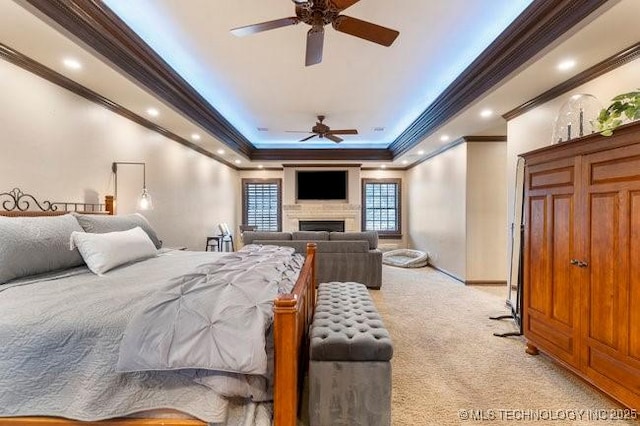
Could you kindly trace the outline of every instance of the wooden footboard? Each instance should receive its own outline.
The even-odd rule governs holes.
[[[308,332],[315,306],[316,272],[315,263],[316,243],[308,243],[306,260],[292,293],[280,295],[275,301],[274,308],[275,370],[274,401],[274,425],[279,426],[296,426],[299,401],[299,396],[301,392],[301,381],[308,362]]]

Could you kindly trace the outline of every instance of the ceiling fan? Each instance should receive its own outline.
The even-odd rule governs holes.
[[[319,115],[315,126],[312,127],[311,132],[287,131],[290,133],[313,133],[312,135],[307,137],[300,140],[302,142],[309,140],[317,136],[321,139],[326,138],[334,142],[339,143],[343,141],[343,139],[335,135],[355,135],[359,132],[355,129],[331,130],[329,126],[328,126],[323,123],[325,116],[323,115]]]
[[[303,22],[311,26],[307,34],[306,53],[305,65],[308,66],[320,63],[322,59],[324,36],[324,26],[330,23],[335,30],[348,34],[385,46],[390,46],[400,33],[397,31],[368,22],[340,14],[343,11],[361,0],[292,0],[296,4],[295,9],[296,16],[231,29],[231,33],[237,36],[245,36],[268,30],[294,25]]]

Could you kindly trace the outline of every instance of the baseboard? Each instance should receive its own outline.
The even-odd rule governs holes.
[[[429,266],[462,283],[466,285],[502,285],[507,286],[507,280],[465,280],[457,276],[446,270],[432,264],[429,264]]]
[[[438,271],[443,273],[448,276],[464,284],[465,284],[465,280],[462,279],[451,273],[450,272],[432,264],[427,265]]]
[[[505,280],[494,280],[496,281],[490,280],[466,280],[465,283],[467,285],[502,285],[506,287],[507,285],[507,281]]]

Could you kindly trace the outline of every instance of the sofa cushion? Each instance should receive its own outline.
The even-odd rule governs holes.
[[[317,253],[369,253],[369,242],[362,240],[352,241],[309,241],[317,244]],[[253,240],[251,244],[272,245],[291,247],[298,253],[305,254],[308,241],[299,241],[267,240]]]
[[[378,246],[378,235],[377,231],[364,231],[362,232],[331,232],[329,235],[329,240],[341,241],[352,240],[364,240],[368,241],[370,249],[376,249]]]
[[[259,243],[255,241],[258,240],[286,241],[293,239],[292,238],[291,233],[285,232],[273,232],[251,231],[245,231],[242,235],[242,239],[245,244]]]
[[[317,241],[329,241],[329,233],[326,231],[295,231],[290,235],[292,235],[292,240]]]
[[[337,241],[317,241],[317,253],[365,253],[369,252],[369,244],[365,241],[361,240],[359,241],[345,241],[341,242]]]

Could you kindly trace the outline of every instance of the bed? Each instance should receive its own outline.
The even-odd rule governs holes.
[[[216,387],[220,381],[238,385],[234,372],[218,373],[206,368],[187,368],[177,364],[154,370],[154,366],[133,371],[116,371],[114,365],[123,359],[120,344],[138,318],[143,318],[141,324],[150,324],[141,312],[166,305],[166,296],[178,281],[181,286],[196,275],[194,268],[216,284],[224,276],[229,287],[245,279],[238,267],[254,264],[252,276],[261,271],[272,280],[275,268],[282,274],[281,262],[292,262],[286,254],[254,247],[244,252],[228,254],[161,250],[159,255],[117,268],[101,276],[91,273],[84,265],[12,280],[0,286],[0,334],[1,338],[0,361],[10,368],[39,373],[23,378],[18,374],[0,374],[0,423],[4,425],[64,425],[107,419],[99,424],[128,425],[161,425],[244,424],[249,417],[263,422],[268,415],[275,425],[295,425],[298,411],[301,378],[306,364],[307,330],[313,314],[315,287],[315,247],[310,243],[305,259],[297,264],[286,291],[280,279],[272,302],[273,318],[266,342],[273,342],[273,368],[266,374],[258,367],[247,370],[257,373],[245,377],[273,377],[272,394],[251,390],[251,395],[223,395]],[[34,198],[16,190],[0,194],[0,216],[60,216],[68,220],[67,209],[107,216],[114,211],[110,199],[104,205],[88,207],[80,203],[39,203]],[[6,407],[18,407],[30,399],[29,418],[23,412],[13,413]],[[63,346],[70,355],[61,366],[58,352]],[[234,361],[250,358],[239,352],[229,357]],[[190,348],[188,354],[203,352],[204,346]],[[198,358],[212,362],[206,352]],[[171,337],[189,334],[188,328]],[[133,348],[143,347],[133,339]],[[68,397],[75,392],[83,398]],[[243,346],[240,338],[233,346]],[[39,413],[32,406],[42,407]],[[201,294],[195,301],[200,305]]]

